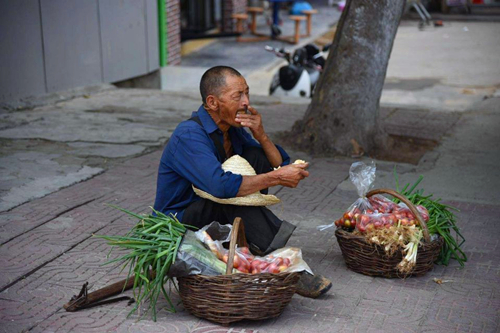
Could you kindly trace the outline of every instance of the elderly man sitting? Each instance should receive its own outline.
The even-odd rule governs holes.
[[[290,158],[284,150],[272,142],[264,130],[261,116],[249,103],[249,88],[241,73],[230,67],[218,66],[207,70],[201,78],[200,90],[203,103],[190,119],[180,123],[172,135],[162,155],[158,173],[156,198],[154,208],[167,214],[174,213],[181,222],[198,227],[217,221],[223,224],[232,223],[235,217],[241,217],[245,223],[245,232],[251,251],[258,255],[264,255],[284,246],[294,231],[295,226],[278,218],[264,206],[275,199],[267,194],[267,188],[278,185],[295,188],[298,183],[309,175],[307,163],[290,164]],[[304,273],[300,279],[298,293],[307,297],[316,297],[328,291],[332,283],[327,279],[318,275],[312,276]],[[221,165],[233,155],[238,155],[248,161],[256,173],[243,175],[224,171]],[[245,128],[249,129],[253,137],[247,132]]]

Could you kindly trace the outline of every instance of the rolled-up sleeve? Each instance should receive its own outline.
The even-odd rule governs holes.
[[[241,133],[245,141],[246,142],[242,145],[244,146],[248,146],[261,147],[261,146],[249,133],[242,129]],[[278,150],[281,155],[283,161],[280,165],[280,166],[284,166],[290,164],[290,158],[289,156],[284,149],[280,146],[275,144],[275,146]]]
[[[182,177],[191,182],[194,186],[219,198],[227,198],[236,197],[242,182],[242,176],[230,172],[226,172],[222,169],[221,164],[216,157],[216,153],[207,138],[206,134],[200,131],[192,130],[188,129],[174,138],[175,142],[171,145],[168,154],[171,168]]]
[[[290,164],[290,158],[288,154],[286,152],[281,146],[277,145],[275,145],[278,150],[280,153],[282,157],[283,161],[281,165],[282,166],[284,166]]]

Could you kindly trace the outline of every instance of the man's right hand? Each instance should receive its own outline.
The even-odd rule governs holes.
[[[297,187],[300,181],[309,176],[309,172],[305,169],[310,165],[307,163],[301,163],[297,164],[292,164],[279,168],[273,172],[276,172],[279,180],[279,185],[288,187],[293,188]]]

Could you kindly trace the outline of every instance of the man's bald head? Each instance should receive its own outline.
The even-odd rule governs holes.
[[[206,104],[206,100],[209,95],[219,96],[226,84],[226,76],[232,75],[230,76],[243,77],[238,71],[231,67],[225,66],[217,66],[209,69],[204,73],[201,79],[200,84],[200,91],[202,99],[203,104]]]

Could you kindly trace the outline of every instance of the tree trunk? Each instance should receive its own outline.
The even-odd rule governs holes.
[[[393,43],[406,1],[402,0],[348,0],[338,24],[337,29],[323,73],[319,81],[310,105],[303,119],[295,123],[286,140],[294,146],[315,155],[342,154],[366,152],[385,144],[385,135],[378,123],[379,104],[389,59]]]

